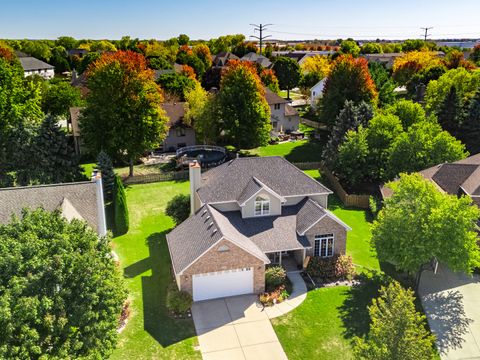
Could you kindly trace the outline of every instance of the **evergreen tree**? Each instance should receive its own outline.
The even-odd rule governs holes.
[[[425,316],[416,311],[413,291],[402,287],[398,282],[394,281],[386,287],[381,287],[379,298],[375,299],[369,309],[371,321],[370,330],[364,339],[355,338],[355,353],[357,359],[374,360],[427,360],[436,358],[433,346],[435,337],[427,330]]]
[[[114,213],[115,227],[115,231],[117,235],[121,235],[127,233],[129,228],[129,215],[126,196],[125,190],[122,181],[118,175],[115,176],[114,191]]]
[[[452,85],[447,95],[443,101],[440,105],[437,113],[438,121],[442,128],[447,131],[454,136],[457,135],[460,123],[462,109],[462,105],[461,100],[457,93],[456,87]]]
[[[373,110],[371,105],[362,101],[357,105],[352,101],[346,100],[343,108],[337,117],[336,121],[329,138],[323,153],[322,156],[327,165],[333,168],[335,166],[338,154],[338,147],[344,140],[347,131],[352,130],[357,130],[360,125],[366,126],[371,118],[373,117]]]
[[[476,92],[474,97],[470,101],[470,105],[462,122],[459,134],[460,139],[464,142],[466,146],[468,151],[472,154],[480,153],[480,87]]]
[[[38,131],[38,133],[33,140],[33,157],[30,161],[32,165],[31,181],[42,184],[69,182],[81,180],[85,178],[73,148],[69,142],[67,135],[58,125],[53,117],[50,116],[45,118]]]
[[[104,199],[107,201],[112,200],[113,191],[115,179],[115,175],[112,162],[110,158],[107,153],[102,150],[98,155],[97,160],[97,168],[101,171]]]

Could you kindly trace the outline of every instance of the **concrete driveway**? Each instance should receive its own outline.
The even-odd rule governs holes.
[[[192,307],[192,313],[203,359],[208,360],[235,360],[239,359],[272,360],[282,360],[287,358],[266,313],[258,302],[256,295],[243,295],[229,298],[202,301],[194,303]]]
[[[480,278],[477,274],[472,277],[459,273],[454,273],[444,266],[439,267],[436,275],[431,271],[425,271],[422,275],[419,291],[424,309],[431,329],[437,338],[437,347],[441,353],[441,359],[446,360],[465,360],[480,359]]]

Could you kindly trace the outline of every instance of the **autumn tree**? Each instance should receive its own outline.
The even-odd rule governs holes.
[[[422,70],[427,67],[432,66],[442,65],[441,59],[438,58],[437,54],[431,51],[410,51],[396,58],[393,65],[393,76],[396,81],[402,85],[407,83],[414,75]]]
[[[0,359],[107,359],[114,349],[117,341],[119,320],[126,296],[125,288],[119,271],[111,255],[110,238],[101,238],[82,221],[75,219],[69,222],[58,211],[51,213],[39,209],[34,211],[24,211],[21,218],[14,219],[8,224],[0,226],[0,267],[2,275],[0,279],[0,325],[3,329],[0,333]]]
[[[267,144],[269,139],[269,133],[271,129],[270,118],[270,109],[265,98],[265,91],[256,70],[252,64],[239,61],[230,61],[228,67],[222,77],[220,89],[218,96],[218,102],[221,113],[222,127],[225,134],[226,141],[234,145],[238,148],[252,148]]]
[[[279,93],[280,89],[279,86],[279,82],[273,70],[269,69],[262,69],[260,73],[260,77],[263,84],[268,88],[275,93]]]
[[[331,68],[331,64],[329,59],[325,56],[317,55],[309,57],[300,65],[302,71],[304,75],[306,74],[315,73],[318,78],[322,79],[328,76],[330,72]]]
[[[87,73],[89,91],[86,108],[82,112],[80,123],[84,140],[91,152],[96,153],[104,149],[111,157],[127,159],[130,165],[130,176],[133,176],[133,165],[136,159],[147,150],[157,147],[165,136],[167,118],[160,105],[162,101],[161,88],[155,83],[152,70],[148,69],[145,58],[140,54],[129,51],[119,51],[111,54],[104,54],[89,67]]]
[[[475,46],[470,55],[470,60],[474,62],[477,66],[480,66],[480,44],[479,44]]]
[[[275,59],[273,66],[273,70],[274,70],[279,82],[280,89],[287,90],[287,98],[290,98],[289,93],[291,89],[297,86],[300,80],[301,76],[300,68],[298,64],[294,59],[280,56]]]
[[[178,50],[176,58],[176,63],[183,65],[187,65],[193,68],[195,71],[197,78],[201,79],[203,76],[207,68],[205,63],[197,56],[191,48],[186,45],[182,45]]]
[[[419,174],[400,174],[400,180],[386,185],[394,191],[392,196],[384,200],[384,206],[372,226],[372,242],[381,261],[387,261],[393,264],[400,270],[413,274],[417,274],[421,271],[421,267],[431,261],[433,257],[454,271],[462,271],[470,274],[480,263],[480,251],[477,244],[478,238],[476,230],[476,224],[480,216],[480,209],[472,204],[471,198],[465,196],[459,197],[440,192],[434,185]]]
[[[376,104],[378,94],[375,88],[375,85],[368,71],[368,64],[366,60],[362,58],[354,58],[350,55],[342,55],[335,60],[330,74],[325,83],[321,105],[321,120],[326,124],[333,128],[337,116],[347,100],[353,101],[356,105],[363,101],[372,105]]]
[[[354,351],[356,359],[369,360],[432,360],[437,358],[434,349],[434,337],[428,330],[425,316],[416,310],[414,293],[412,290],[403,288],[396,280],[380,288],[379,295],[368,308],[370,319],[370,328],[365,338],[354,338]]]

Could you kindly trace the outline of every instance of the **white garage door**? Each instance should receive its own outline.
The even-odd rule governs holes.
[[[219,272],[214,272],[202,274],[193,275],[193,300],[196,301],[232,296],[251,293],[253,292],[253,268],[243,268],[241,269],[237,269]]]

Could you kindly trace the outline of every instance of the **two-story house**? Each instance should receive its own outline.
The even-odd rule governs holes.
[[[265,265],[270,264],[280,264],[287,259],[302,265],[306,256],[327,257],[345,253],[347,232],[351,228],[327,210],[328,195],[333,193],[320,183],[307,175],[282,157],[253,157],[236,159],[203,173],[197,163],[190,164],[191,216],[166,236],[176,281],[179,289],[189,292],[195,301],[251,293],[263,293],[265,286]]]
[[[276,133],[282,133],[296,131],[299,129],[300,117],[297,111],[291,106],[289,101],[281,97],[269,89],[265,87],[265,97],[270,108],[271,116],[272,131]]]

